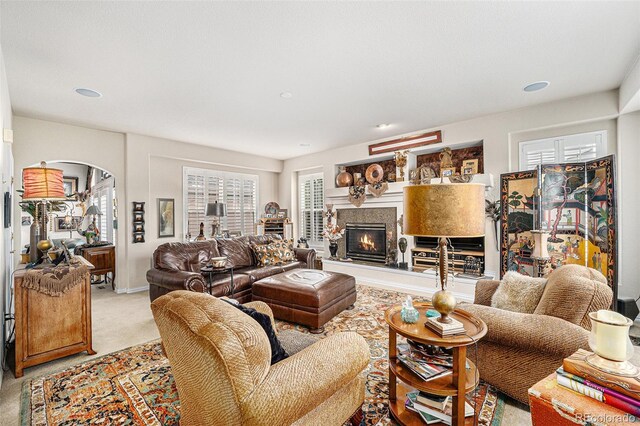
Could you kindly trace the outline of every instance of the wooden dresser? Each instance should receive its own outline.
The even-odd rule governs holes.
[[[90,274],[95,275],[106,275],[111,272],[111,279],[112,289],[115,289],[115,268],[116,262],[115,249],[115,245],[105,245],[101,246],[80,246],[75,249],[75,253],[83,257],[95,267]]]
[[[92,347],[91,300],[90,270],[86,272],[83,282],[76,285],[60,297],[53,297],[21,286],[26,271],[23,264],[22,269],[18,269],[14,275],[15,313],[15,374],[17,378],[23,376],[23,369],[29,367],[74,354],[86,351],[90,354],[96,354]],[[78,257],[92,270],[92,265],[83,258]]]

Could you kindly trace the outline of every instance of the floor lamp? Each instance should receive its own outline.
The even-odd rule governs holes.
[[[438,263],[440,284],[441,290],[435,293],[432,298],[432,305],[441,315],[438,321],[442,323],[450,323],[451,319],[448,315],[455,310],[456,300],[452,293],[446,290],[448,277],[448,237],[480,237],[485,235],[484,197],[485,185],[472,183],[448,184],[441,183],[425,185],[411,185],[404,187],[403,205],[404,209],[404,235],[439,237],[439,259]]]

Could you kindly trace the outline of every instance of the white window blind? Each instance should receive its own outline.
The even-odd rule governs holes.
[[[542,164],[589,161],[597,158],[606,155],[606,149],[607,131],[599,131],[545,139],[520,142],[520,157],[519,162],[520,170],[529,170],[534,169],[537,165]]]
[[[96,216],[96,225],[100,232],[100,240],[112,242],[114,244],[116,243],[114,229],[114,197],[114,179],[111,177],[101,181],[92,188],[91,203],[95,205],[102,214]]]
[[[300,224],[300,236],[306,238],[310,246],[322,246],[323,217],[324,197],[323,173],[312,174],[299,176],[299,186]]]
[[[199,226],[201,222],[206,226],[204,230],[206,237],[210,236],[212,223],[217,223],[218,218],[205,216],[205,212],[207,203],[216,201],[225,203],[227,207],[227,216],[222,218],[220,229],[232,232],[239,232],[243,235],[249,235],[254,233],[257,214],[258,196],[258,175],[252,175],[193,168],[184,168],[184,177],[185,229],[185,234],[190,234],[192,238],[199,234]]]

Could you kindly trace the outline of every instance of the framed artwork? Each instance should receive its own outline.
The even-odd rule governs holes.
[[[66,197],[70,197],[74,194],[78,192],[78,177],[63,176],[63,184],[64,192]]]
[[[136,212],[144,212],[144,202],[133,202],[133,211]]]
[[[373,144],[368,146],[369,156],[387,152],[391,152],[425,146],[442,142],[442,133],[439,129],[438,131],[429,132],[416,135],[399,138]]]
[[[288,209],[279,209],[277,214],[277,218],[282,219],[287,218],[288,213]]]
[[[500,235],[501,257],[501,275],[511,270],[534,277],[533,260],[530,256],[533,248],[531,231],[538,222],[538,229],[550,234],[546,242],[550,258],[550,268],[555,269],[566,264],[579,264],[598,270],[605,276],[614,294],[614,304],[617,299],[617,234],[615,184],[614,179],[615,162],[613,155],[583,163],[550,164],[540,166],[538,170],[503,174],[500,181],[501,201],[501,231]],[[534,197],[535,188],[540,188],[540,197]]]
[[[456,169],[452,167],[453,168],[441,168],[441,176],[443,177],[447,177],[455,175],[455,173]]]
[[[144,233],[134,233],[133,236],[133,243],[143,243],[145,242]]]
[[[21,225],[24,226],[30,226],[32,222],[31,217],[32,216],[22,216],[21,219]]]
[[[65,217],[55,217],[54,227],[56,232],[66,231],[70,231],[78,229],[83,220],[82,216],[72,216],[72,219],[70,223],[65,222]]]
[[[462,163],[462,174],[464,175],[473,174],[477,174],[478,172],[478,159],[472,159],[470,160],[464,160]]]
[[[134,210],[133,215],[133,219],[134,223],[144,223],[144,213],[142,212],[135,212]]]
[[[171,237],[175,237],[175,203],[174,199],[162,198],[158,198],[158,225],[159,223],[158,234],[159,238]]]
[[[142,223],[134,223],[134,233],[142,232],[146,231],[144,229],[144,224]]]

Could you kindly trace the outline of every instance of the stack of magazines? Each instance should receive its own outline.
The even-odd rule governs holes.
[[[425,381],[429,381],[441,377],[452,374],[452,360],[450,356],[443,355],[441,356],[428,354],[409,343],[405,344],[401,344],[397,346],[397,358],[409,369]]]
[[[580,349],[569,357],[564,359],[563,366],[556,371],[556,377],[559,385],[572,390],[636,416],[640,416],[640,383],[638,377],[625,377],[617,376],[603,372],[587,364],[586,359],[592,352]]]
[[[419,391],[413,391],[406,394],[405,408],[418,414],[425,424],[442,423],[447,425],[451,425],[452,419],[452,397],[442,397]],[[474,415],[474,408],[465,400],[465,418]]]

